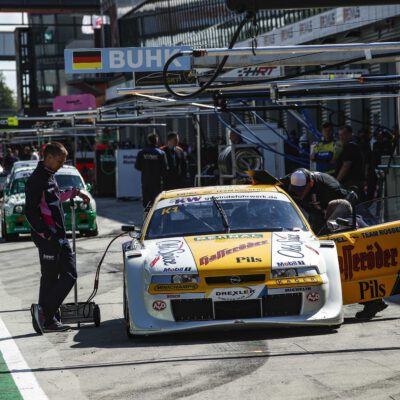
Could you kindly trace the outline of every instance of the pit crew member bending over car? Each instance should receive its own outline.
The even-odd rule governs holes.
[[[326,211],[326,216],[327,230],[332,233],[336,233],[342,230],[347,230],[352,227],[353,219],[353,209],[351,204],[348,200],[341,199],[330,201]],[[356,318],[361,319],[372,319],[378,312],[382,311],[388,307],[388,304],[382,299],[368,301],[360,304],[364,305],[364,309],[356,313]],[[356,215],[356,228],[362,228],[368,226],[362,218],[363,217]],[[343,225],[335,224],[337,218],[348,221],[349,225]],[[336,226],[332,232],[333,223]]]
[[[286,176],[280,179],[284,188],[292,195],[294,200],[308,215],[309,223],[316,234],[325,226],[325,212],[330,201],[337,199],[347,199],[352,201],[358,198],[354,192],[344,189],[337,180],[328,174],[319,172],[312,172],[304,168],[301,168]]]
[[[57,311],[75,283],[77,276],[75,261],[66,233],[62,203],[67,200],[76,196],[81,197],[86,204],[90,201],[89,197],[76,188],[61,193],[54,175],[64,164],[68,154],[62,143],[54,142],[46,145],[44,151],[44,160],[39,162],[37,167],[29,178],[26,185],[26,217],[31,227],[31,237],[38,249],[41,268],[41,275],[39,295],[39,304],[32,304],[31,310],[34,329],[38,333],[66,330],[70,328],[62,324],[55,316]]]

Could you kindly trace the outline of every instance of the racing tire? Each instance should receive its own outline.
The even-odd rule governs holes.
[[[94,231],[81,231],[80,233],[86,236],[87,237],[93,237],[98,236],[99,232],[97,227]]]
[[[93,311],[93,318],[95,326],[95,327],[99,327],[101,323],[101,314],[100,309],[98,305],[95,305]]]
[[[2,220],[1,226],[2,238],[7,242],[14,241],[18,239],[18,234],[8,234],[6,230],[6,225],[4,220]]]
[[[125,296],[126,312],[126,319],[125,317],[126,325],[126,332],[128,339],[132,339],[136,338],[136,335],[135,335],[130,332],[130,313],[129,308],[126,297]]]
[[[123,276],[123,311],[124,319],[127,323],[128,313],[127,308],[126,291],[126,286],[125,279]]]

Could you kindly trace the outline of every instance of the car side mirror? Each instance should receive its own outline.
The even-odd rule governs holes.
[[[137,232],[138,230],[138,228],[134,225],[122,225],[121,228],[122,231],[125,232]]]
[[[87,183],[86,186],[86,190],[89,192],[91,192],[92,188],[92,185],[89,183]]]

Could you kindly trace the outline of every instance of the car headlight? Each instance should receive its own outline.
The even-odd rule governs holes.
[[[79,206],[80,210],[86,210],[90,207],[89,206],[87,203],[81,202],[80,201]]]
[[[198,275],[190,275],[186,274],[184,275],[175,275],[171,276],[171,282],[174,283],[197,283],[198,281]]]
[[[24,209],[24,207],[22,205],[18,205],[14,207],[14,213],[21,214],[23,213]]]
[[[309,266],[307,267],[297,268],[275,269],[271,271],[271,274],[272,278],[287,278],[299,276],[299,277],[310,276],[314,276],[319,274],[319,269],[315,266]]]
[[[155,275],[151,277],[151,283],[154,284],[167,284],[174,283],[178,284],[183,283],[197,283],[201,280],[197,274],[183,274],[181,275]]]

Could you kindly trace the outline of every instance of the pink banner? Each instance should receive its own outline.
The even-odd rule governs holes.
[[[59,112],[68,111],[79,111],[91,109],[96,109],[96,100],[94,96],[90,94],[83,94],[81,95],[57,96],[53,102],[53,111]]]

